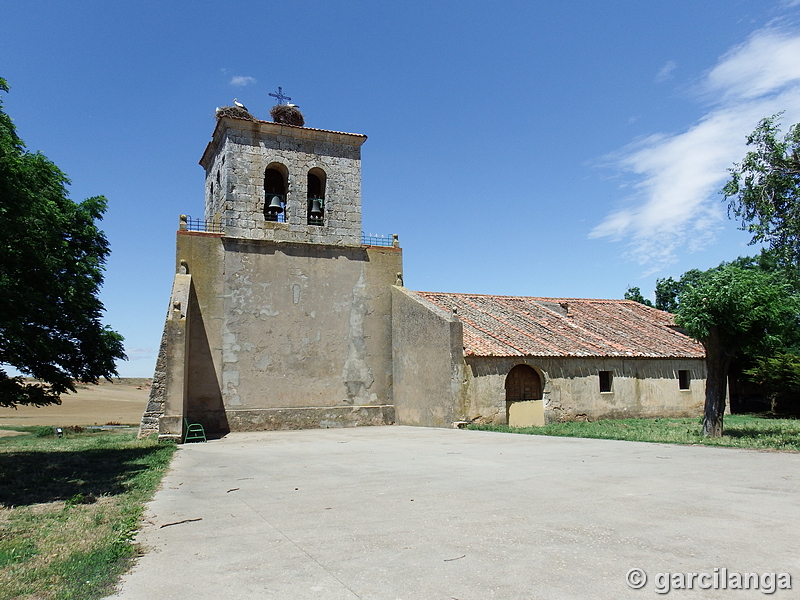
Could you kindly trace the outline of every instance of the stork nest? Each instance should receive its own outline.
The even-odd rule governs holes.
[[[257,119],[246,110],[235,106],[227,106],[219,109],[216,113],[216,118],[229,117],[253,121]]]
[[[275,123],[285,124],[302,127],[305,123],[303,115],[297,107],[280,104],[275,106],[269,111]]]

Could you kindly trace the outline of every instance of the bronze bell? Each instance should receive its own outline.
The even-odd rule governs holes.
[[[311,199],[311,209],[309,212],[310,216],[318,218],[323,216],[323,211],[321,205],[321,199]]]
[[[267,208],[267,212],[278,213],[283,212],[283,207],[281,203],[281,198],[277,195],[272,195],[270,202]]]

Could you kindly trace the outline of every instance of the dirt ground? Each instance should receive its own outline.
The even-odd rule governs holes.
[[[0,408],[0,425],[8,426],[21,425],[48,425],[65,427],[75,425],[88,425],[123,424],[138,425],[146,407],[149,395],[151,380],[142,378],[120,378],[112,382],[102,381],[99,385],[79,386],[76,394],[62,394],[62,404],[38,408],[25,406],[15,408]]]

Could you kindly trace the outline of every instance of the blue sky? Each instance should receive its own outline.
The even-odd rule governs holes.
[[[652,295],[655,279],[711,266],[756,251],[727,215],[719,193],[729,166],[745,154],[744,139],[761,117],[785,110],[784,125],[800,122],[800,0],[559,1],[295,2],[78,2],[5,0],[2,7],[3,39],[0,72],[13,88],[3,99],[30,151],[40,150],[70,176],[73,200],[103,193],[111,202],[103,226],[113,248],[102,293],[107,323],[124,335],[130,360],[119,365],[122,376],[152,376],[174,268],[174,235],[180,213],[202,216],[204,172],[197,163],[214,128],[214,109],[241,99],[257,118],[268,119],[278,85],[302,108],[308,126],[369,135],[362,149],[364,231],[399,234],[404,251],[405,283],[410,289],[520,295],[620,298],[629,285]]]

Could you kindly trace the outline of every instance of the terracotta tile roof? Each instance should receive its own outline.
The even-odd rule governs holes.
[[[462,322],[465,355],[478,356],[543,356],[667,358],[704,358],[704,349],[698,342],[674,329],[673,315],[629,300],[614,300],[520,297],[453,293],[413,292],[423,299],[449,312],[456,308],[456,315]]]

